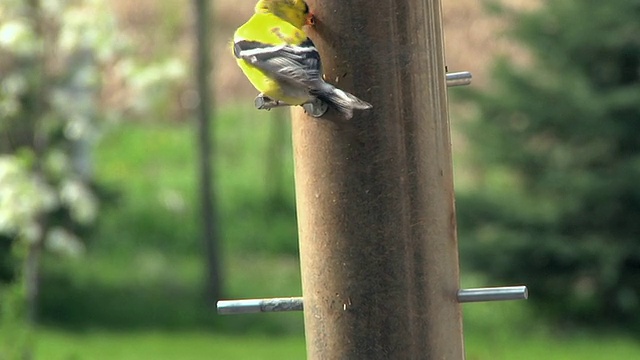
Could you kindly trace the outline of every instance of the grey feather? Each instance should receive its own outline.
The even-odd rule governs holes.
[[[308,39],[300,45],[279,45],[275,46],[252,41],[239,41],[234,44],[234,53],[236,57],[241,58],[260,69],[279,82],[284,90],[293,97],[308,96],[310,101],[316,98],[326,102],[348,119],[352,117],[354,109],[370,109],[372,105],[360,99],[325,82],[322,78],[322,68],[319,54],[312,41]]]

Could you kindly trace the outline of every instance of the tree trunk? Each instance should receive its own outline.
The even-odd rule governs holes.
[[[196,70],[195,75],[199,101],[197,108],[197,137],[199,152],[200,193],[203,239],[202,237],[206,266],[205,295],[208,303],[215,305],[221,295],[222,281],[219,246],[218,221],[215,205],[215,192],[213,188],[212,147],[212,134],[210,124],[212,112],[212,95],[209,83],[209,75],[211,71],[210,50],[209,36],[208,32],[211,19],[207,0],[194,0],[195,25],[197,41],[195,57],[195,64]]]
[[[38,317],[38,303],[41,278],[40,275],[41,260],[43,247],[43,239],[39,239],[34,243],[29,245],[28,248],[24,265],[23,275],[25,290],[25,299],[27,306],[26,312],[27,318],[30,324],[36,324]]]

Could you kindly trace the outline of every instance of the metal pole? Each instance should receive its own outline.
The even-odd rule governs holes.
[[[299,108],[294,109],[293,130],[295,174],[304,304],[307,359],[464,359],[461,311],[457,298],[459,276],[450,143],[440,1],[391,0],[377,1],[373,7],[371,0],[309,0],[309,5],[316,16],[316,26],[308,32],[321,53],[326,79],[374,105],[373,110],[356,112],[353,119],[344,122],[332,109],[320,119],[309,117]]]
[[[232,300],[222,300],[217,302],[217,312],[222,315],[233,314],[240,314],[264,312],[278,312],[299,311],[303,311],[303,299],[300,297],[291,297],[287,298],[250,299]]]
[[[448,73],[446,75],[446,81],[447,87],[463,86],[471,84],[472,76],[471,72],[466,71],[462,71],[464,72],[460,72]]]
[[[479,288],[469,289],[461,289],[458,293],[458,301],[462,303],[475,302],[493,301],[516,300],[524,300],[528,299],[528,290],[526,286],[512,286],[508,287]]]
[[[217,310],[219,314],[242,314],[266,312],[302,311],[304,306],[302,297],[290,297],[286,298],[245,299],[235,300],[221,300],[217,302]],[[460,289],[457,294],[458,302],[463,303],[514,300],[524,300],[528,299],[528,290],[526,286],[509,286],[505,287],[476,288],[470,289]]]

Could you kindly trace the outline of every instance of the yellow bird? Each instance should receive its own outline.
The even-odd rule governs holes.
[[[255,88],[261,93],[256,100],[256,105],[260,108],[264,108],[282,105],[294,105],[317,104],[319,100],[337,110],[347,119],[352,117],[354,109],[370,109],[372,105],[359,99],[353,95],[339,89],[323,80],[320,56],[313,43],[302,30],[303,26],[313,24],[313,16],[304,0],[259,0],[255,7],[255,13],[247,22],[237,29],[234,35],[233,52],[239,66]]]

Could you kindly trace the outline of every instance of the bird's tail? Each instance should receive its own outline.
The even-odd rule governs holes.
[[[339,89],[329,84],[325,83],[326,87],[317,97],[338,111],[347,119],[351,119],[353,115],[353,110],[356,109],[363,110],[372,108],[372,105],[364,101],[349,93]]]

